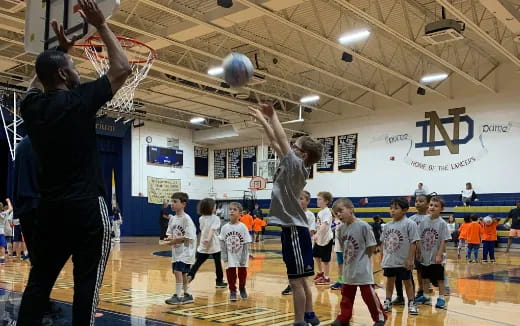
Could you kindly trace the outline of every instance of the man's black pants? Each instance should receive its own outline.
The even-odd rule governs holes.
[[[38,210],[30,246],[32,267],[29,275],[29,279],[22,298],[17,325],[40,325],[42,317],[47,307],[51,291],[60,272],[71,255],[72,255],[74,284],[73,313],[72,325],[93,325],[100,288],[111,245],[110,236],[110,224],[107,208],[103,197],[88,199],[55,203],[42,201]]]

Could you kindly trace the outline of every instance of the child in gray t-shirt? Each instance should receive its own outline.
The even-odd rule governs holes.
[[[321,158],[322,148],[321,143],[307,136],[299,137],[294,144],[290,144],[273,105],[268,103],[261,103],[259,108],[250,107],[250,113],[263,127],[269,139],[271,146],[281,158],[280,164],[274,177],[269,220],[270,224],[280,225],[282,229],[282,253],[291,287],[294,291],[294,326],[319,325],[320,322],[313,310],[312,292],[306,277],[314,275],[314,266],[312,254],[312,246],[306,214],[300,204],[299,197],[306,183],[309,168]]]
[[[383,257],[382,266],[384,271],[384,275],[387,279],[386,290],[386,298],[384,304],[385,311],[391,311],[392,307],[392,296],[394,289],[396,278],[400,279],[404,283],[408,300],[408,306],[409,314],[417,315],[418,311],[413,299],[414,293],[411,271],[413,269],[416,246],[416,243],[419,239],[416,223],[405,217],[409,207],[408,201],[401,198],[396,198],[391,201],[390,208],[390,213],[392,217],[392,221],[385,225],[381,238],[383,249]]]
[[[430,217],[427,213],[430,197],[425,195],[418,195],[415,200],[415,205],[417,212],[416,214],[412,215],[409,219],[416,222],[418,226],[421,222]],[[423,295],[422,279],[421,272],[421,265],[417,258],[415,260],[415,268],[417,271],[417,283],[416,285],[417,289],[417,293],[416,297],[419,297]],[[396,280],[396,290],[398,297],[403,297],[402,285],[400,280]]]
[[[445,298],[445,279],[443,263],[446,246],[446,241],[451,238],[447,224],[440,216],[440,214],[444,208],[444,201],[439,197],[434,197],[430,200],[429,207],[430,218],[423,220],[419,226],[419,232],[421,239],[419,249],[420,253],[419,258],[422,268],[423,288],[427,288],[430,282],[437,282],[439,287],[439,296],[435,307],[443,309],[446,307]],[[423,296],[417,298],[416,301],[425,304],[430,304],[430,298],[423,294]]]
[[[384,325],[386,315],[375,291],[371,257],[375,252],[377,244],[370,225],[362,220],[358,220],[354,215],[354,207],[352,203],[349,199],[343,198],[335,201],[333,205],[333,211],[336,217],[338,217],[342,223],[336,230],[336,237],[343,255],[343,267],[342,271],[343,281],[342,289],[341,293],[343,298],[340,304],[341,311],[333,325],[347,325],[352,317],[353,305],[356,293],[357,287],[359,287],[364,301],[369,309],[371,316],[375,323],[374,325]]]

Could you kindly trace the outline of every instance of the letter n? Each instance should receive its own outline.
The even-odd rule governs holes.
[[[451,154],[459,154],[459,145],[454,143],[454,141],[459,139],[460,123],[460,115],[466,112],[463,106],[462,108],[449,109],[449,114],[453,115],[453,141],[449,136],[436,111],[425,112],[425,118],[429,119],[429,141],[430,145],[428,150],[424,151],[424,156],[436,156],[440,155],[440,150],[435,149],[435,129],[438,129],[443,139]]]

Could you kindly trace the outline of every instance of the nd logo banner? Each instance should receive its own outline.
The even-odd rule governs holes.
[[[459,145],[468,143],[474,137],[474,121],[467,115],[463,115],[466,111],[465,107],[455,108],[448,111],[452,117],[440,118],[439,117],[436,111],[426,112],[425,115],[426,120],[416,122],[416,127],[422,128],[422,142],[415,144],[415,148],[429,148],[424,151],[424,156],[440,156],[440,150],[435,148],[441,146],[446,146],[451,154],[459,154]],[[463,122],[467,124],[467,135],[460,139],[460,123]],[[451,139],[444,125],[452,124],[453,126],[452,138]],[[443,140],[436,140],[436,130],[438,130]]]

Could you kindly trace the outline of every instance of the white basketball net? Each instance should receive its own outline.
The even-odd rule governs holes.
[[[113,97],[111,101],[105,104],[105,108],[116,110],[122,113],[129,113],[135,110],[133,103],[136,88],[147,75],[152,65],[156,58],[156,53],[144,46],[122,37],[118,37],[126,53],[128,59],[131,63],[132,73],[127,79],[125,83]],[[91,41],[91,45],[85,46],[84,50],[85,54],[92,64],[100,77],[106,74],[109,68],[109,63],[108,56],[105,45],[98,39]]]

